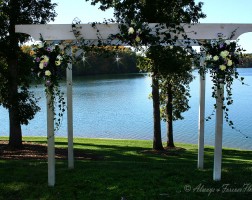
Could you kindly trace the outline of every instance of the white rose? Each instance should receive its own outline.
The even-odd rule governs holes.
[[[226,68],[226,66],[224,65],[220,65],[219,68],[220,70],[224,71]]]
[[[59,55],[55,58],[58,60],[63,60],[62,56],[60,55]]]
[[[214,62],[215,61],[219,60],[219,57],[217,55],[213,57]]]
[[[44,62],[40,62],[39,67],[41,69],[45,68],[44,67]]]
[[[48,62],[49,61],[49,57],[45,55],[44,55],[42,56],[41,57],[41,62]]]
[[[233,63],[232,60],[228,60],[227,62],[227,66],[232,66]]]
[[[51,72],[48,70],[46,70],[45,73],[46,76],[51,76]]]
[[[134,32],[134,28],[132,27],[131,26],[128,30],[128,34],[133,34]]]
[[[206,57],[207,62],[208,61],[211,60],[212,56],[208,54]]]
[[[173,50],[173,46],[169,46],[171,50],[172,48]]]
[[[139,36],[138,35],[135,39],[136,42],[140,42],[141,40]]]
[[[221,57],[226,58],[229,54],[230,53],[226,50],[225,50],[221,52],[220,55]]]
[[[56,62],[55,60],[55,65],[58,66],[62,63],[60,62],[62,61],[58,60]]]
[[[38,46],[38,48],[43,48],[44,46],[44,44],[43,43],[39,43]]]
[[[230,45],[230,40],[226,40],[225,43],[225,44]]]

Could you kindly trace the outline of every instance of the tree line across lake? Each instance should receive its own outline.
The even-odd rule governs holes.
[[[83,53],[77,58],[76,59],[77,61],[73,63],[73,75],[76,76],[90,75],[103,74],[110,74],[133,73],[137,73],[140,71],[136,64],[137,58],[137,54],[130,49],[131,48],[119,47],[116,49],[112,47],[106,49],[106,53],[104,54],[98,54],[94,52]]]
[[[252,68],[252,54],[245,54],[245,57],[243,58],[243,62],[241,66],[243,67],[241,68]]]
[[[98,56],[91,53],[90,53],[83,58],[85,59],[78,62],[73,64],[73,75],[76,76],[90,75],[103,74],[111,74],[132,73],[138,73],[140,70],[137,65],[137,55],[128,48],[123,48],[127,50],[121,51],[120,51],[116,55],[112,53],[109,55],[102,55]],[[243,68],[252,68],[252,54],[246,54],[246,55],[243,60],[243,62],[241,66]]]
[[[140,70],[137,65],[137,57],[136,53],[129,48],[122,48],[125,50],[120,50],[116,53],[111,50],[110,54],[106,55],[100,55],[98,56],[90,52],[83,58],[77,62],[73,64],[73,75],[76,76],[92,75],[103,74],[111,74],[132,73],[136,73],[140,72]],[[244,57],[243,62],[241,66],[243,68],[252,68],[252,54],[245,54],[246,56]]]
[[[133,73],[137,73],[141,71],[137,65],[137,59],[138,55],[133,51],[129,48],[125,47],[116,47],[118,48],[110,47],[106,47],[106,53],[97,54],[97,52],[91,52],[83,53],[74,58],[73,67],[73,75],[76,76],[94,75],[103,74],[112,74]],[[252,54],[245,54],[243,59],[242,68],[252,68]],[[22,49],[25,53],[30,53],[32,46],[23,46]]]

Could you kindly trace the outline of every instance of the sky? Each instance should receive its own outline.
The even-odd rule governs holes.
[[[200,1],[204,3],[202,10],[208,16],[204,19],[200,19],[200,23],[252,23],[252,0],[202,0]],[[88,3],[84,0],[52,0],[53,3],[57,3],[56,11],[58,15],[53,23],[52,21],[51,24],[71,24],[75,17],[80,19],[82,23],[97,22],[103,22],[104,18],[108,19],[113,17],[113,10],[111,9],[105,12],[98,9],[98,6],[94,6],[90,5],[90,0]],[[252,32],[244,34],[239,37],[239,43],[243,48],[247,50],[247,53],[252,53]],[[199,0],[195,0],[195,2],[199,2]]]

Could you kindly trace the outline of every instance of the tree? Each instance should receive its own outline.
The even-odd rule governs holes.
[[[192,69],[192,63],[193,55],[189,54],[186,50],[181,47],[171,47],[166,48],[162,48],[162,50],[158,56],[159,61],[163,64],[159,67],[161,76],[160,81],[160,86],[161,90],[160,94],[161,114],[162,119],[167,122],[167,147],[175,147],[173,137],[173,121],[180,119],[183,119],[182,113],[186,111],[190,108],[189,103],[190,91],[189,83],[193,80]]]
[[[153,103],[153,123],[154,127],[153,140],[153,149],[158,150],[163,150],[162,140],[161,133],[161,127],[160,120],[161,122],[160,103],[160,94],[159,96],[160,87],[159,85],[160,75],[157,63],[158,63],[158,60],[152,58],[152,52],[158,52],[160,46],[157,47],[153,47],[149,48],[148,53],[147,51],[146,57],[142,56],[138,56],[138,67],[142,70],[146,72],[151,72],[151,78],[152,82],[151,87],[152,85],[152,91],[151,95]]]
[[[153,60],[154,64],[158,70],[157,73],[158,78],[157,83],[159,85],[160,93],[161,117],[167,124],[167,146],[174,147],[173,132],[173,121],[179,119],[183,119],[181,113],[186,111],[190,108],[188,104],[190,95],[189,90],[189,83],[194,79],[191,73],[192,69],[192,62],[193,56],[187,52],[184,48],[177,46],[163,47],[159,46],[159,48],[155,47],[156,51],[149,51],[146,55],[149,59]],[[157,95],[159,96],[159,92]]]
[[[205,17],[201,10],[203,3],[199,2],[197,5],[194,0],[143,0],[139,1],[131,0],[123,0],[125,1],[117,0],[91,0],[91,4],[96,5],[99,1],[101,4],[99,8],[102,10],[105,10],[112,7],[114,8],[114,14],[116,23],[123,23],[130,24],[138,22],[143,23],[160,23],[164,25],[168,31],[162,33],[164,34],[163,43],[170,44],[174,44],[177,39],[177,35],[183,33],[185,38],[186,38],[183,27],[179,24],[184,23],[197,23],[199,19]],[[159,91],[158,74],[159,69],[156,67],[157,59],[151,67],[152,79],[152,93],[153,103],[154,125],[154,133],[153,148],[157,150],[161,150],[163,149],[161,137],[160,119],[159,96]],[[157,40],[161,40],[157,32],[157,36],[148,39],[153,40],[153,44],[150,48],[150,52],[155,52],[162,47],[157,44]],[[172,37],[170,33],[174,33],[175,37]],[[162,29],[162,25],[159,29]]]
[[[30,73],[29,64],[30,56],[21,52],[19,44],[21,44],[27,40],[28,36],[24,34],[19,34],[15,33],[15,24],[43,24],[55,19],[56,15],[54,9],[57,4],[52,4],[50,0],[2,0],[0,6],[0,24],[1,28],[0,31],[0,52],[1,60],[5,60],[6,64],[1,63],[1,69],[0,73],[2,73],[1,80],[4,84],[0,88],[1,99],[0,103],[9,110],[10,131],[9,136],[9,145],[14,148],[22,148],[22,137],[21,124],[27,124],[28,120],[32,119],[35,114],[39,109],[36,105],[36,100],[31,92],[28,91],[30,81],[29,77]]]
[[[205,15],[201,12],[202,4],[200,1],[197,6],[193,0],[185,1],[164,1],[158,0],[154,1],[150,0],[143,0],[145,6],[143,10],[143,14],[148,22],[159,23],[165,23],[168,28],[172,28],[181,23],[197,23],[199,18],[205,17]],[[177,63],[181,63],[174,57],[166,54],[169,49],[161,46],[149,49],[151,50],[147,55],[147,57],[152,57],[154,60],[154,67],[152,72],[154,76],[152,78],[152,86],[152,93],[154,113],[154,128],[156,127],[156,130],[154,129],[154,137],[155,139],[155,134],[158,139],[161,135],[160,123],[158,120],[160,114],[159,99],[163,100],[159,96],[159,92],[153,92],[155,89],[159,89],[159,83],[158,79],[162,78],[159,73],[163,67],[164,71],[176,71],[178,67]],[[166,82],[166,86],[162,87],[162,91],[166,91],[166,99],[167,99],[165,112],[165,119],[167,122],[167,139],[168,137],[167,146],[174,146],[173,137],[173,113],[172,115],[173,107],[173,99],[175,99],[173,95],[175,88],[172,88],[172,82],[175,82],[173,75],[168,73],[164,79],[163,77],[163,82]],[[170,44],[176,43],[176,37],[174,41],[171,38]],[[172,30],[176,32],[184,31],[184,30]],[[175,86],[179,84],[179,80],[175,80],[178,82]],[[156,55],[156,59],[151,56]],[[158,145],[159,149],[162,149],[160,145]]]
[[[147,21],[151,23],[165,23],[168,29],[170,28],[172,29],[176,26],[180,25],[180,23],[197,23],[199,18],[206,17],[201,11],[202,3],[195,4],[194,0],[188,1],[164,1],[158,0],[154,1],[150,0],[144,0],[143,3],[144,3],[143,16],[145,16]],[[175,57],[167,55],[167,48],[160,46],[155,46],[154,48],[150,48],[150,50],[147,55],[147,57],[152,58],[154,62],[154,66],[151,72],[153,73],[152,80],[152,95],[153,101],[154,123],[154,135],[153,148],[158,150],[162,150],[160,143],[161,137],[160,120],[158,121],[160,114],[160,103],[159,90],[159,81],[161,77],[160,72],[163,67],[164,71],[172,71],[178,67],[174,62],[181,63]],[[174,146],[173,137],[173,128],[172,123],[173,119],[172,115],[173,107],[173,91],[171,82],[174,81],[171,74],[169,75],[167,74],[165,79],[167,84],[163,87],[162,91],[166,91],[167,99],[165,112],[166,116],[167,126],[168,146]],[[176,36],[173,40],[171,37],[169,42],[169,34],[168,36],[168,43],[173,44],[176,40]],[[184,30],[180,27],[172,31],[177,33]],[[152,57],[156,54],[156,59]],[[158,140],[154,141],[156,137]]]

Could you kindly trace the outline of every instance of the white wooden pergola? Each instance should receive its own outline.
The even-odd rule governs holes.
[[[231,33],[236,30],[235,35],[232,39],[236,39],[244,33],[252,32],[252,24],[201,24],[191,25],[183,24],[187,36],[192,40],[213,40],[218,38],[218,34],[222,34],[225,36],[230,37]],[[40,35],[42,35],[44,40],[48,41],[63,40],[77,40],[72,30],[72,24],[56,24],[50,25],[16,25],[16,32],[29,34],[33,39],[38,40],[40,39]],[[223,102],[219,96],[216,103],[217,104],[215,136],[214,159],[213,180],[217,181],[222,179],[221,178],[222,148],[223,117],[222,103]],[[49,107],[48,103],[51,97],[47,97],[47,126],[48,148],[48,186],[55,186],[55,153],[54,130],[54,119],[53,110]],[[68,165],[69,169],[74,169],[73,137],[73,126],[72,91],[72,66],[70,63],[67,69],[67,116],[68,138]],[[200,82],[200,97],[199,108],[198,131],[198,168],[203,170],[204,164],[204,132],[205,110],[205,81],[204,77],[201,77]],[[86,40],[97,41],[97,28],[104,41],[112,34],[120,33],[120,31],[117,24],[97,24],[95,28],[88,24],[81,24],[77,26],[82,27],[82,28],[78,30]],[[201,60],[202,67],[204,63],[204,57]],[[152,29],[157,24],[150,24]],[[178,40],[183,40],[182,36],[179,36]],[[220,93],[223,87],[218,92]]]

